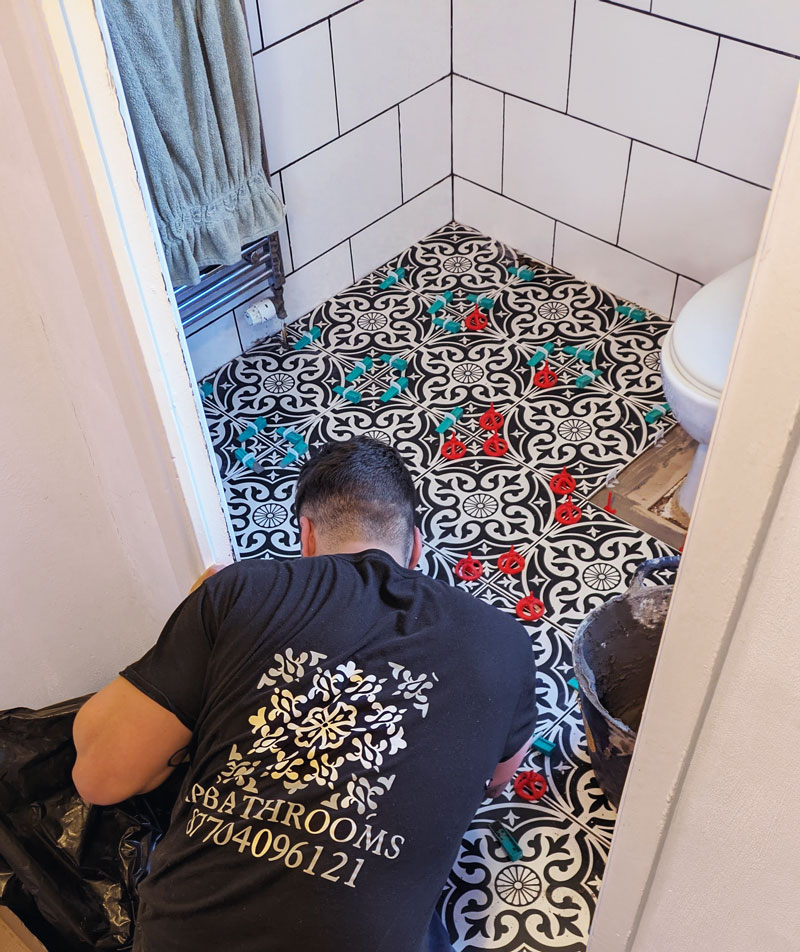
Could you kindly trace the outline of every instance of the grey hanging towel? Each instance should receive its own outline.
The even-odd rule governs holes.
[[[243,244],[275,232],[285,215],[282,203],[270,187],[263,168],[259,117],[250,47],[240,0],[104,0],[103,4],[116,59],[152,199],[171,277],[175,285],[198,283],[200,269],[212,265],[231,264],[240,259]]]

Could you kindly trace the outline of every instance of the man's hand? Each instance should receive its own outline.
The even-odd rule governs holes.
[[[91,698],[76,715],[73,732],[78,757],[73,769],[73,780],[81,797],[88,802],[101,805],[117,803],[133,795],[148,792],[160,785],[183,759],[193,733],[173,714],[141,692],[125,679],[119,677]]]
[[[519,768],[530,748],[530,740],[528,740],[514,756],[505,761],[498,764],[486,790],[485,799],[494,799],[500,796]]]
[[[228,566],[224,564],[214,564],[205,570],[205,571],[195,582],[191,588],[189,594],[193,593],[197,589],[209,578]]]

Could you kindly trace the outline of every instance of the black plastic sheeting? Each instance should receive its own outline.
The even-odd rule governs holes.
[[[57,704],[38,711],[21,708],[0,712],[0,905],[8,906],[51,952],[81,952],[131,949],[139,883],[147,873],[152,850],[166,829],[184,771],[181,767],[157,790],[110,807],[87,806],[72,785],[71,772],[76,755],[71,733],[75,715],[86,697]]]

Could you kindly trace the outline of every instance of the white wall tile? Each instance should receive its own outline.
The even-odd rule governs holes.
[[[501,191],[503,107],[503,94],[480,84],[453,76],[453,165],[455,173],[497,191]]]
[[[367,0],[341,13],[331,21],[341,131],[350,129],[450,72],[450,0]]]
[[[649,12],[651,0],[615,0],[616,3],[635,9]]]
[[[515,249],[547,263],[551,263],[553,241],[554,221],[511,200],[456,177],[454,181],[454,216],[457,221],[473,226],[489,236],[496,238]]]
[[[242,350],[233,314],[231,313],[204,327],[186,338],[195,379],[200,380],[240,354]]]
[[[387,213],[401,202],[398,122],[396,111],[391,111],[378,117],[283,170],[282,179],[290,220],[289,224],[294,266],[299,267]]]
[[[769,195],[766,190],[650,147],[634,143],[622,221],[620,245],[673,271],[706,282],[754,253]]]
[[[698,158],[704,163],[766,186],[771,186],[800,80],[800,61],[738,42],[722,39]]]
[[[402,157],[403,195],[405,201],[421,192],[451,172],[451,81],[446,78],[400,104],[401,145]]]
[[[676,319],[683,307],[693,295],[703,287],[703,285],[679,275],[677,282],[676,291],[672,308],[671,319]]]
[[[317,21],[327,17],[348,5],[353,0],[259,0],[264,44],[269,45]]]
[[[258,0],[244,0],[244,6],[251,48],[254,53],[262,48],[262,39],[258,14]]]
[[[278,230],[278,234],[283,262],[283,269],[285,274],[290,273],[293,269],[293,265],[291,253],[291,248],[288,236],[288,213]],[[283,187],[280,173],[275,173],[270,175],[270,183],[281,199],[285,203]]]
[[[616,239],[630,145],[629,140],[578,120],[508,96],[506,100],[504,193],[542,213],[611,241]]]
[[[353,281],[349,244],[346,240],[287,277],[284,292],[284,299],[288,320],[293,321],[306,314],[324,300],[348,286]]]
[[[611,245],[561,224],[556,224],[554,265],[582,279],[600,286],[614,294],[644,306],[662,315],[669,316],[676,279],[675,274]]]
[[[717,38],[709,34],[594,0],[577,0],[568,112],[639,140],[694,158],[697,150],[717,46]]]
[[[561,109],[565,108],[568,77],[573,4],[563,0],[454,0],[453,45],[454,71],[519,96]]]
[[[338,132],[329,37],[327,25],[323,24],[305,31],[256,55],[253,60],[270,167],[277,170],[337,136]]]
[[[793,0],[654,0],[651,12],[774,49],[800,55],[800,4]]]
[[[452,216],[452,198],[451,179],[441,182],[351,238],[355,275],[357,279],[384,263],[416,241],[450,221]]]

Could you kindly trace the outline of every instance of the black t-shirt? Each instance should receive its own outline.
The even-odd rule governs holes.
[[[143,882],[135,948],[144,952],[202,952],[227,948],[239,952],[414,952],[421,948],[434,906],[496,765],[521,749],[535,725],[535,678],[531,644],[523,628],[500,611],[454,588],[398,565],[387,553],[370,549],[360,554],[237,563],[208,580],[175,611],[154,647],[121,675],[176,716],[193,732],[190,768],[164,839],[154,852],[150,874]]]

